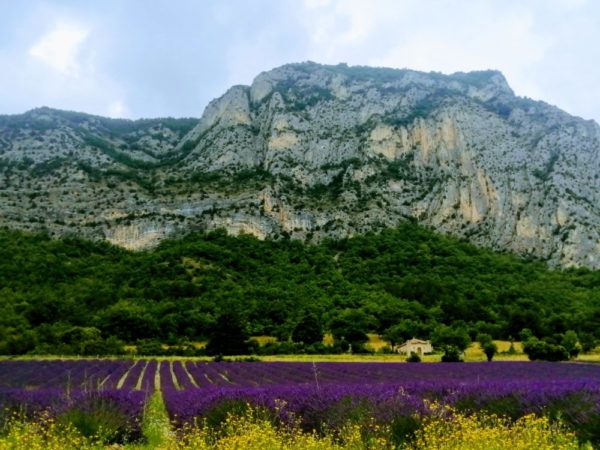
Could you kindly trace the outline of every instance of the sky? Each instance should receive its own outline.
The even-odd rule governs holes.
[[[501,70],[517,95],[543,100],[576,115],[600,122],[600,1],[594,0],[109,0],[95,1],[41,0],[0,0],[0,114],[12,114],[43,106],[125,118],[156,117],[199,117],[210,100],[220,96],[233,84],[249,84],[261,72],[291,62],[313,61],[319,63],[379,66],[451,73],[458,71],[493,69]]]

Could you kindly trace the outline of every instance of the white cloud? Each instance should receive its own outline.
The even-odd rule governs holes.
[[[184,1],[177,12],[165,19],[167,9],[153,4],[140,13],[138,3],[109,0],[97,3],[32,0],[28,2],[8,2],[0,17],[0,68],[0,112],[18,112],[41,104],[116,116],[195,114],[191,102],[177,97],[197,97],[199,110],[203,101],[220,95],[233,83],[249,83],[259,72],[285,63],[310,60],[328,64],[372,65],[449,72],[491,68],[501,70],[517,94],[542,99],[585,117],[600,119],[600,90],[596,87],[600,72],[600,1],[583,0],[264,0],[259,3],[265,7],[247,6],[243,0],[216,2],[208,9],[199,2]]]
[[[546,0],[546,2],[549,2],[551,6],[562,8],[564,10],[574,10],[581,9],[589,3],[588,0]]]
[[[531,1],[521,3],[448,1],[422,2],[415,0],[375,0],[368,2],[357,0],[333,0],[318,6],[317,0],[305,0],[303,23],[310,43],[308,59],[330,63],[344,62],[355,64],[403,68],[428,71],[452,72],[488,69],[498,69],[504,72],[517,93],[538,98],[543,95],[531,70],[547,57],[556,38],[548,28],[539,26],[542,19]],[[577,0],[569,5],[567,0],[553,0],[565,7],[575,8],[583,4],[584,0]]]
[[[45,35],[35,44],[29,50],[29,55],[39,60],[61,74],[69,76],[78,76],[80,69],[80,63],[78,59],[82,45],[89,35],[90,31],[78,25],[70,24],[61,24],[52,31]]]
[[[7,67],[11,70],[0,71],[0,113],[19,113],[32,108],[44,105],[55,108],[86,112],[117,117],[129,117],[132,113],[129,101],[130,90],[107,69],[106,62],[107,55],[113,55],[112,48],[104,45],[108,40],[105,33],[107,28],[101,21],[56,10],[44,11],[36,17],[35,24],[22,28],[23,34],[14,36],[11,46],[2,47],[2,39],[0,39],[0,67]],[[47,28],[42,27],[44,23],[48,23]]]
[[[403,2],[391,0],[381,0],[373,4],[360,0],[305,0],[304,5],[305,10],[301,19],[306,29],[308,38],[312,47],[312,53],[321,56],[313,59],[318,61],[329,60],[340,56],[340,52],[348,48],[362,45],[369,41],[370,35],[374,33],[381,21],[385,21],[387,11],[391,11],[393,16],[404,9]]]
[[[551,35],[537,31],[532,13],[525,9],[518,8],[501,14],[490,10],[479,12],[484,18],[485,28],[481,28],[481,21],[462,21],[453,25],[457,27],[450,33],[448,26],[441,28],[434,23],[430,26],[421,28],[397,40],[398,44],[372,58],[369,63],[374,65],[396,67],[408,67],[417,70],[451,72],[487,69],[499,69],[507,76],[517,93],[537,97],[541,95],[530,73],[531,69],[545,58],[551,48],[553,40]]]
[[[309,9],[320,8],[326,6],[330,3],[331,0],[304,0],[304,6]]]

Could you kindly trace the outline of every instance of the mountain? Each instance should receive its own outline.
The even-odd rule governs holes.
[[[115,120],[42,108],[21,115],[0,117],[0,224],[19,229],[46,229],[53,235],[75,234],[136,249],[152,246],[165,238],[196,230],[223,228],[232,233],[249,233],[259,237],[289,237],[310,240],[332,237],[338,238],[393,227],[408,219],[490,248],[542,259],[553,265],[600,268],[600,127],[545,103],[515,96],[500,72],[484,71],[446,75],[394,69],[304,63],[287,65],[259,74],[250,86],[235,86],[207,106],[201,119]]]

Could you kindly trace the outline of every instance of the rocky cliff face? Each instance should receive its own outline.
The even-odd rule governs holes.
[[[57,234],[74,233],[107,240],[131,248],[146,248],[166,237],[192,230],[224,227],[232,233],[251,233],[261,238],[286,236],[313,240],[327,236],[342,237],[393,226],[408,218],[485,246],[546,259],[553,265],[600,267],[600,128],[596,123],[571,116],[548,104],[516,97],[500,73],[492,71],[453,74],[449,76],[433,73],[307,63],[287,65],[259,75],[250,86],[236,86],[209,104],[194,128],[190,120],[117,121],[44,109],[0,119],[0,223],[25,229],[44,227]]]

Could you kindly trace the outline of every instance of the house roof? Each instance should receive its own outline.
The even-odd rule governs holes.
[[[408,340],[404,343],[401,346],[401,347],[409,345],[413,345],[422,344],[424,345],[429,344],[431,343],[428,341],[417,339],[413,339],[415,338]]]

